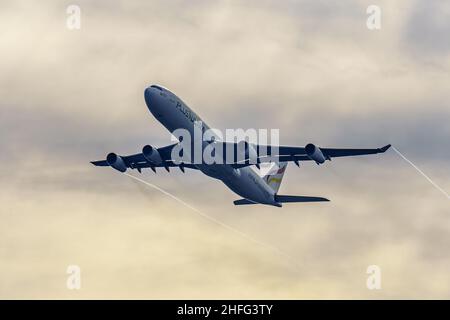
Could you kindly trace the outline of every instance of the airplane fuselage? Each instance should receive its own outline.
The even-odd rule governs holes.
[[[231,165],[216,164],[194,163],[197,168],[206,175],[220,180],[231,190],[242,197],[257,203],[279,206],[282,206],[275,201],[275,192],[250,166],[239,168],[235,168]],[[178,129],[185,129],[194,137],[195,126],[201,123],[203,132],[210,129],[208,125],[180,99],[174,94],[167,89],[156,86],[151,86],[146,89],[144,95],[147,106],[150,111],[163,126],[172,133]],[[208,142],[203,142],[203,148]]]

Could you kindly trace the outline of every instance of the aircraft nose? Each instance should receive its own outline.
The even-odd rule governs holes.
[[[158,85],[152,85],[148,87],[147,87],[144,92],[144,97],[145,95],[146,99],[149,98],[154,97],[158,94],[164,92],[164,93],[167,91],[160,86]]]
[[[163,117],[162,116],[164,102],[160,95],[163,90],[162,88],[156,85],[152,85],[152,86],[146,88],[144,92],[144,96],[147,107],[152,114],[157,118]]]
[[[147,87],[144,92],[144,96],[146,97],[151,95],[152,88],[151,87]]]
[[[148,107],[150,108],[151,105],[153,100],[154,100],[154,94],[153,90],[155,90],[151,87],[147,87],[144,92],[144,95],[145,101]]]

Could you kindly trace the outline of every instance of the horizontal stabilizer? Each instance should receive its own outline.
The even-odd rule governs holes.
[[[278,195],[277,195],[275,197],[275,201],[279,203],[301,202],[318,202],[329,201],[331,200],[321,197],[301,196]]]
[[[277,203],[290,203],[311,202],[324,202],[329,201],[331,200],[322,197],[300,196],[279,195],[275,195],[275,199]],[[236,205],[246,205],[257,204],[259,203],[246,199],[240,199],[233,202]]]
[[[244,205],[255,204],[259,204],[256,202],[254,202],[247,199],[238,199],[240,200],[235,200],[233,203],[236,205]]]

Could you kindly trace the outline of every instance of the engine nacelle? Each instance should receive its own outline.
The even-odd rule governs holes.
[[[256,150],[253,145],[244,140],[238,142],[237,151],[238,156],[237,159],[239,161],[245,160],[252,164],[256,164],[258,159],[257,151]],[[244,159],[242,159],[242,153],[244,153]]]
[[[305,151],[308,157],[313,160],[318,164],[320,164],[324,163],[327,159],[322,152],[319,147],[315,146],[315,145],[310,143],[305,146]]]
[[[158,150],[149,145],[145,145],[142,151],[144,157],[149,163],[153,164],[158,165],[162,163],[162,159]]]
[[[107,156],[106,160],[108,164],[109,165],[113,168],[121,172],[125,172],[127,169],[127,167],[125,163],[122,158],[118,155],[114,153],[109,153]]]

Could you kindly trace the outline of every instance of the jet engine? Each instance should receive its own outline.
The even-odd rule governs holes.
[[[305,151],[308,157],[313,160],[318,164],[320,164],[324,163],[327,159],[320,149],[320,148],[310,143],[305,146]]]
[[[162,163],[162,159],[158,150],[149,145],[147,145],[143,147],[142,153],[144,157],[149,163],[153,164],[158,165]]]
[[[107,156],[106,160],[109,166],[121,172],[125,172],[127,169],[127,167],[125,163],[122,158],[118,155],[114,153],[109,153]]]

